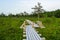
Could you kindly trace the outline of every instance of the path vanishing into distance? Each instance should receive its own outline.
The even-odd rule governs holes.
[[[34,28],[34,27],[38,27],[40,26],[35,23],[29,20],[25,20],[27,21],[23,23],[22,29],[23,28],[24,29],[23,33],[23,37],[25,37],[27,38],[22,40],[45,40],[44,36],[43,39],[41,36],[40,38],[41,34],[39,35],[35,29]],[[26,25],[24,24],[27,22],[29,25]],[[23,26],[25,25],[25,29]],[[24,33],[25,33],[25,34],[24,35]]]

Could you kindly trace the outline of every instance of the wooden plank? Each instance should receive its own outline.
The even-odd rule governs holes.
[[[25,40],[42,40],[42,39],[37,33],[34,28],[33,29],[31,25],[28,25],[26,28],[26,37],[27,39]]]
[[[34,27],[38,27],[40,26],[35,23],[29,20],[26,20],[26,22]]]

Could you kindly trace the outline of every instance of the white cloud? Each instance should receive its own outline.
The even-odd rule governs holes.
[[[31,8],[35,6],[36,4],[37,6],[37,2],[40,2],[43,7],[43,9],[47,10],[48,11],[55,10],[56,9],[60,9],[60,0],[12,0],[14,1],[10,0],[12,1],[5,1],[5,3],[2,1],[0,4],[0,12],[4,12],[7,13],[8,12],[17,13],[25,11],[30,12],[33,10]],[[4,3],[4,4],[3,5],[3,3]]]

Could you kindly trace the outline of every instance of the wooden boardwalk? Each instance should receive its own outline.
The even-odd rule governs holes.
[[[32,29],[32,25],[28,25],[26,28],[26,35],[27,39],[25,40],[42,40],[42,39],[37,33],[33,27]]]
[[[29,24],[35,27],[39,27],[40,26],[35,23],[29,20],[26,20],[28,23]]]
[[[26,22],[30,25],[25,25],[25,20],[21,28],[25,29],[23,30],[26,32],[22,32],[27,34],[23,35],[23,36],[27,38],[22,40],[45,40],[45,38],[40,37],[40,35],[35,31],[34,27],[39,27],[39,25],[38,25],[33,22],[29,20],[26,20]],[[23,26],[24,26],[25,27],[23,27]]]

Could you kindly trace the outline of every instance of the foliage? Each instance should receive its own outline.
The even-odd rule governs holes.
[[[24,30],[20,29],[20,27],[24,20],[20,18],[14,17],[15,18],[9,17],[0,17],[0,40],[22,40],[22,36],[23,34],[22,35],[23,31]]]
[[[60,18],[40,18],[40,19],[43,23],[46,28],[40,29],[42,28],[36,28],[36,30],[38,30],[40,34],[43,34],[41,35],[47,39],[45,40],[60,40],[60,24],[59,26],[60,22]]]
[[[60,9],[53,11],[47,11],[43,13],[39,13],[39,16],[40,18],[45,17],[52,17],[53,16],[57,18],[60,18]],[[15,15],[11,13],[12,14],[7,15],[10,17],[37,17],[38,13],[32,12],[32,14],[29,14],[26,12],[22,13],[19,13]],[[0,17],[4,16],[3,17],[7,16],[3,13],[2,14],[1,12]]]

